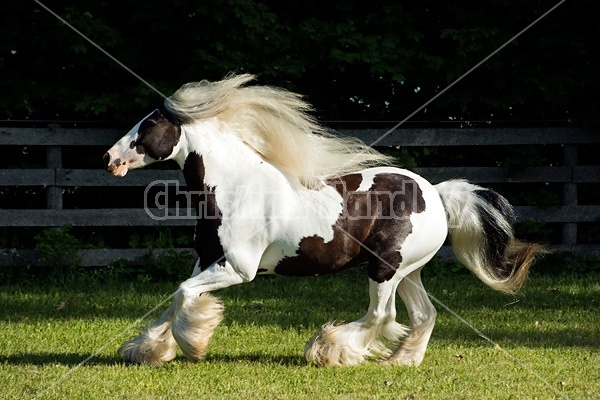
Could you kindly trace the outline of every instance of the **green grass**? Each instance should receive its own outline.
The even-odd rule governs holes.
[[[305,342],[323,322],[333,319],[350,321],[358,318],[365,310],[368,300],[364,271],[357,270],[332,276],[317,278],[258,277],[254,282],[220,291],[227,308],[225,321],[216,332],[205,360],[194,365],[180,356],[163,367],[124,366],[116,352],[121,343],[158,316],[165,307],[161,307],[144,320],[136,321],[169,295],[176,285],[146,283],[74,284],[70,286],[54,286],[43,282],[0,287],[0,397],[20,399],[160,399],[192,398],[227,399],[359,399],[382,398],[405,399],[588,399],[597,397],[600,392],[600,275],[532,277],[518,298],[496,293],[469,275],[425,279],[430,294],[454,311],[499,345],[495,347],[438,304],[438,320],[424,363],[418,368],[381,366],[373,362],[355,367],[320,368],[306,364],[302,355]],[[406,315],[399,301],[399,321],[406,323]]]

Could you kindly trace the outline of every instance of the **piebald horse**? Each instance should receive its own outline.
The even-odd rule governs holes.
[[[187,358],[196,361],[203,357],[213,332],[222,320],[223,304],[209,292],[253,280],[257,274],[312,276],[334,273],[366,261],[370,303],[365,315],[353,322],[342,324],[326,323],[305,346],[305,358],[319,366],[355,365],[372,358],[393,365],[420,365],[436,320],[436,312],[419,278],[423,267],[439,250],[448,235],[457,258],[489,287],[510,293],[520,289],[536,254],[544,251],[539,246],[518,241],[513,235],[514,211],[505,198],[495,192],[458,179],[434,185],[410,171],[390,166],[391,160],[356,139],[336,136],[319,125],[309,114],[311,107],[298,95],[279,88],[248,85],[253,75],[230,75],[221,81],[186,83],[155,110],[138,123],[103,156],[108,171],[121,178],[129,171],[158,161],[175,160],[182,169],[189,190],[196,193],[197,217],[194,248],[199,256],[191,277],[179,285],[170,307],[138,337],[124,344],[119,351],[126,362],[159,365],[175,358],[177,344]],[[411,324],[407,327],[396,322],[396,292],[405,304]]]

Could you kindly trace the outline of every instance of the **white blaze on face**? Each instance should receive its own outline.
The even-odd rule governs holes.
[[[148,160],[147,155],[138,153],[132,143],[136,142],[141,124],[144,121],[154,113],[154,111],[141,120],[125,135],[110,148],[107,153],[110,157],[107,167],[108,171],[117,177],[122,177],[126,175],[129,169],[139,168],[147,165],[154,160]]]

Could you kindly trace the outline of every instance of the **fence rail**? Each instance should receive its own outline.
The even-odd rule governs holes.
[[[562,146],[563,156],[562,165],[526,168],[515,176],[509,175],[504,167],[464,167],[414,168],[415,172],[434,183],[455,178],[464,178],[476,183],[550,183],[563,184],[563,206],[543,208],[528,206],[515,207],[519,221],[528,220],[563,224],[562,243],[556,246],[559,250],[600,255],[600,245],[582,245],[577,243],[578,223],[600,221],[600,205],[578,205],[578,183],[600,183],[600,165],[577,165],[579,145],[600,144],[600,133],[577,128],[538,128],[506,129],[498,128],[468,129],[399,129],[389,133],[381,129],[352,129],[340,130],[340,134],[358,137],[367,143],[377,142],[377,146],[421,147],[426,146],[504,146],[536,144]],[[100,169],[83,169],[63,168],[62,151],[65,146],[110,146],[124,134],[123,130],[71,129],[53,125],[46,128],[0,128],[0,146],[43,146],[46,150],[46,168],[32,169],[0,169],[0,187],[43,186],[46,192],[46,209],[0,209],[0,227],[54,227],[69,224],[77,226],[192,226],[194,221],[190,219],[156,221],[150,218],[143,209],[112,208],[98,209],[63,209],[62,189],[72,187],[105,187],[109,194],[111,187],[143,187],[154,180],[175,180],[185,187],[181,172],[170,170],[131,170],[125,179],[116,179]],[[83,265],[103,265],[120,258],[133,260],[148,252],[142,249],[114,249],[110,250],[81,250]],[[36,263],[35,251],[22,249],[16,252],[31,263]],[[12,249],[0,249],[0,260],[10,259],[17,253]]]
[[[180,171],[166,170],[137,170],[129,171],[126,179],[116,179],[102,170],[54,168],[56,169],[0,169],[0,186],[48,186],[71,187],[124,187],[145,186],[150,182],[155,179],[178,181],[182,185],[186,185]],[[528,167],[515,176],[507,176],[505,168],[501,167],[470,167],[414,168],[415,172],[425,177],[432,183],[437,183],[450,179],[466,177],[473,182],[488,183],[533,183],[537,182],[556,183],[597,183],[600,176],[600,166],[575,166],[571,167]]]

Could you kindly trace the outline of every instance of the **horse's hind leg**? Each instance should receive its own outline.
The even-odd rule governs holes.
[[[337,325],[331,323],[325,324],[307,344],[305,350],[305,358],[309,361],[321,366],[350,365],[359,364],[369,357],[388,357],[392,351],[387,347],[387,343],[397,343],[406,333],[406,328],[395,321],[396,312],[395,307],[395,292],[399,279],[394,279],[380,283],[369,280],[370,303],[368,311],[361,319],[347,324]]]
[[[174,312],[174,307],[172,304],[162,315],[159,320],[144,330],[141,335],[134,339],[123,344],[119,350],[125,362],[130,363],[141,364],[160,365],[175,358],[176,354],[176,343],[171,331]]]
[[[385,362],[390,364],[407,365],[419,365],[422,361],[424,357],[430,337],[434,327],[437,313],[424,288],[420,277],[421,267],[406,276],[400,283],[397,289],[406,306],[410,320],[410,334]]]

